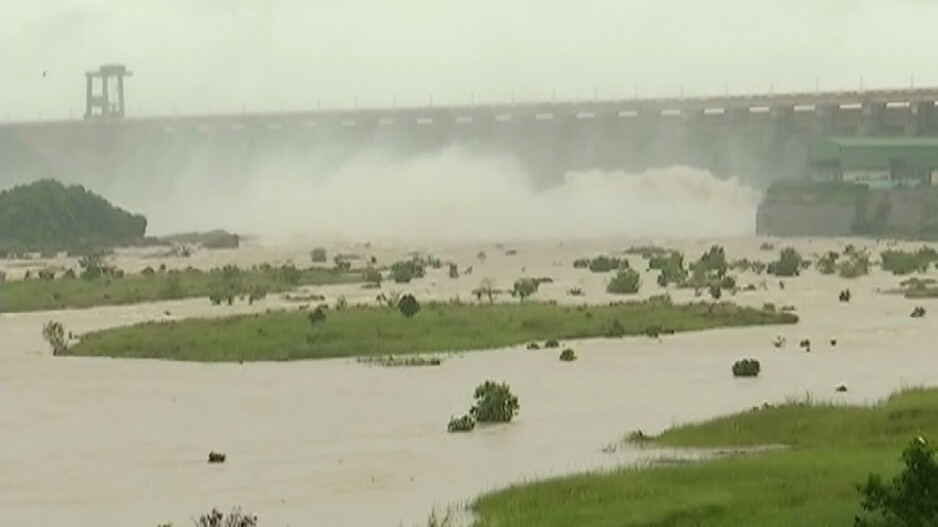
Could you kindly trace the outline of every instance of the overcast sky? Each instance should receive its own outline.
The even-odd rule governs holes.
[[[135,72],[127,84],[129,114],[149,114],[252,110],[352,107],[357,97],[359,106],[422,104],[433,98],[435,104],[497,101],[550,99],[554,90],[558,99],[603,97],[657,95],[689,94],[769,91],[814,90],[817,78],[822,89],[859,87],[861,76],[866,87],[907,87],[913,74],[917,86],[938,84],[933,52],[938,49],[938,1],[930,0],[513,0],[368,0],[1,0],[0,5],[0,121],[78,116],[84,112],[84,71],[107,62],[123,62]]]

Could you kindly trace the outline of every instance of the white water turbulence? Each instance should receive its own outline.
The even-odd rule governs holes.
[[[376,152],[355,156],[346,162],[329,168],[280,159],[258,164],[248,179],[224,185],[209,180],[194,169],[165,184],[158,196],[125,188],[111,196],[133,210],[142,212],[150,219],[150,232],[155,234],[200,229],[222,228],[266,237],[307,236],[336,238],[402,240],[413,239],[453,241],[524,239],[529,240],[559,239],[728,237],[753,234],[759,193],[734,179],[720,180],[704,170],[682,167],[656,169],[638,174],[595,170],[568,173],[561,184],[539,192],[531,184],[532,177],[513,157],[476,154],[462,148],[451,147],[436,153],[402,159]]]

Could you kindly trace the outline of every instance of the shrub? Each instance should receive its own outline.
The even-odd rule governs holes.
[[[414,279],[422,278],[425,274],[425,270],[423,264],[416,258],[409,260],[404,260],[396,262],[391,265],[391,276],[394,281],[398,283],[407,283]]]
[[[927,271],[931,263],[938,260],[938,252],[928,247],[923,247],[917,251],[913,252],[890,250],[881,252],[882,264],[882,268],[896,275],[903,275],[915,272],[923,273]]]
[[[459,277],[458,267],[457,264],[453,263],[449,263],[448,266],[448,272],[449,278],[454,279],[458,279]]]
[[[61,323],[51,320],[43,326],[42,333],[43,338],[50,344],[54,356],[65,354],[68,348],[67,342],[65,336],[65,330]]]
[[[611,280],[606,289],[608,293],[617,294],[634,294],[639,291],[640,283],[640,276],[638,272],[632,269],[625,269],[617,272],[616,276]]]
[[[226,516],[217,509],[213,509],[210,513],[202,515],[196,522],[196,527],[257,527],[257,519],[256,515],[248,515],[243,513],[239,508],[235,508]]]
[[[53,280],[55,276],[55,272],[50,269],[42,269],[38,271],[38,276],[40,280]]]
[[[870,265],[869,256],[863,252],[852,252],[849,257],[838,264],[838,272],[840,277],[845,278],[855,278],[869,273]]]
[[[561,353],[559,357],[560,361],[567,362],[571,362],[576,360],[577,356],[572,348],[565,348]]]
[[[540,345],[536,342],[531,342],[527,344],[526,348],[529,350],[538,350],[540,349]]]
[[[589,268],[590,264],[590,258],[580,258],[573,261],[573,267],[576,269],[585,269]]]
[[[251,306],[255,302],[261,300],[265,298],[268,292],[266,287],[262,285],[259,284],[252,286],[248,294],[248,301]],[[174,276],[170,278],[170,281],[175,278],[178,284],[178,276]]]
[[[817,270],[822,274],[827,275],[834,274],[837,270],[837,261],[840,255],[834,251],[830,251],[819,259],[816,264]]]
[[[743,359],[734,363],[732,367],[732,372],[735,377],[755,377],[759,375],[761,368],[759,361],[751,358],[749,359]]]
[[[326,316],[325,309],[321,306],[319,306],[307,314],[307,318],[310,323],[314,325],[326,321]]]
[[[519,297],[522,302],[528,297],[537,292],[540,282],[539,280],[531,278],[520,278],[513,283],[512,296]]]
[[[793,247],[787,247],[781,251],[778,260],[769,264],[767,268],[767,273],[777,276],[786,276],[788,277],[799,276],[804,261],[799,253]]]
[[[706,275],[713,275],[721,279],[728,269],[724,247],[717,245],[713,245],[707,252],[703,253],[701,257],[692,267],[695,273]]]
[[[323,263],[327,261],[327,252],[325,248],[321,247],[317,247],[312,250],[310,254],[313,263]]]
[[[335,309],[339,311],[345,310],[348,306],[348,301],[344,295],[340,295],[336,300]]]
[[[866,518],[857,517],[854,525],[858,527],[922,527],[938,525],[938,465],[935,458],[935,449],[929,445],[923,437],[917,437],[905,448],[901,456],[905,468],[887,484],[879,474],[869,474],[866,483],[857,487],[861,497],[861,507],[866,514]]]
[[[498,383],[488,380],[476,388],[474,395],[475,403],[469,413],[479,422],[510,422],[520,409],[518,398],[511,393],[510,388],[506,383]]]
[[[652,257],[649,263],[649,268],[659,270],[660,272],[657,278],[657,282],[661,287],[665,287],[669,284],[679,284],[686,280],[688,273],[684,268],[683,255],[678,252],[670,252],[666,254]]]
[[[150,266],[146,266],[141,272],[141,274],[146,276],[155,274],[155,270]]]
[[[619,269],[629,268],[629,264],[628,260],[605,256],[601,255],[589,261],[588,267],[590,271],[598,273],[611,271]]]
[[[420,311],[420,306],[415,297],[411,294],[404,294],[400,299],[397,306],[401,313],[408,318],[412,317]]]
[[[472,415],[466,414],[458,418],[451,417],[451,418],[448,424],[448,432],[452,433],[457,432],[471,432],[475,427],[476,422]]]
[[[555,339],[550,339],[546,341],[545,342],[544,347],[547,348],[559,348],[559,342]]]

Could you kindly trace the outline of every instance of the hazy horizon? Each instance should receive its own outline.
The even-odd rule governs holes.
[[[84,72],[105,63],[124,62],[135,74],[127,83],[128,115],[276,110],[370,106],[441,104],[519,100],[584,99],[594,97],[667,96],[736,93],[838,89],[870,88],[910,86],[938,85],[938,74],[925,50],[938,47],[933,21],[938,19],[938,3],[920,0],[803,2],[716,0],[706,3],[674,0],[661,2],[534,2],[453,4],[418,0],[390,3],[352,1],[343,3],[258,0],[113,4],[105,0],[48,0],[41,2],[5,2],[0,8],[0,79],[0,120],[80,117],[84,109]]]

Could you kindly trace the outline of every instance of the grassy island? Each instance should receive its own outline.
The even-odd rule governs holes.
[[[760,454],[744,454],[696,463],[667,464],[647,469],[624,469],[605,474],[588,474],[517,486],[483,496],[472,505],[478,516],[477,527],[625,526],[660,527],[754,525],[767,527],[853,525],[854,516],[861,512],[858,487],[871,472],[892,476],[900,471],[899,453],[905,444],[918,436],[938,440],[938,389],[905,391],[874,407],[855,407],[797,402],[747,412],[702,423],[675,428],[647,440],[652,445],[679,447],[744,447],[782,444],[789,448]]]
[[[124,357],[198,361],[246,361],[311,359],[331,357],[391,355],[406,353],[441,352],[493,348],[520,344],[539,339],[567,339],[648,334],[653,335],[730,326],[741,326],[798,322],[796,315],[739,307],[728,303],[675,305],[667,301],[656,300],[596,306],[565,306],[534,302],[476,305],[449,303],[427,303],[416,316],[405,317],[396,309],[384,307],[357,307],[331,311],[284,311],[220,318],[148,323],[87,334],[67,352],[74,355]]]

